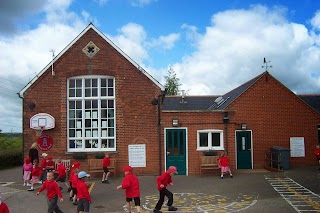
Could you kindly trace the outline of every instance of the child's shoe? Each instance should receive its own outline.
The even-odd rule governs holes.
[[[104,183],[109,184],[109,181],[107,180],[105,180]]]
[[[60,186],[59,187],[59,188],[62,192],[63,188]]]
[[[72,191],[71,190],[71,187],[68,187],[68,192]]]
[[[32,186],[29,190],[28,188],[28,191],[34,191],[34,188]]]
[[[42,184],[42,181],[40,179],[39,184]]]
[[[25,182],[23,185],[23,186],[27,186]]]
[[[173,206],[169,206],[168,209],[168,211],[177,211],[179,209]]]
[[[230,174],[230,178],[233,178],[233,176],[234,175]]]
[[[78,204],[77,200],[76,202],[73,202],[73,205],[78,205]]]
[[[221,175],[221,179],[223,179],[223,175]]]
[[[154,208],[153,213],[162,213],[162,211],[160,210],[155,209]]]

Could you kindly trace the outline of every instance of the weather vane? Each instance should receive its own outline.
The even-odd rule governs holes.
[[[53,63],[55,55],[54,52],[55,54],[55,50],[51,49],[50,48],[49,52],[52,52],[52,66],[51,64],[52,70],[52,76],[55,76],[54,67]]]
[[[268,68],[272,68],[272,65],[268,65],[268,63],[272,62],[270,61],[266,61],[266,58],[264,58],[264,62],[262,63],[266,64],[262,66],[262,68],[266,68],[266,71],[268,71]]]

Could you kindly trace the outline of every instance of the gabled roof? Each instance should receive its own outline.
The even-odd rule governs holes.
[[[319,113],[320,113],[320,94],[311,94],[307,95],[296,95],[301,99],[305,102],[305,103],[311,107],[316,111]]]
[[[114,48],[125,58],[147,77],[163,91],[165,90],[165,88],[145,70],[138,64],[126,54],[108,38],[101,32],[91,23],[78,35],[78,36],[61,51],[53,60],[53,64],[54,63],[75,43],[86,33],[91,29],[93,30],[103,38],[107,42]],[[23,98],[24,93],[25,93],[32,84],[44,73],[51,67],[52,63],[52,61],[50,61],[50,63],[43,69],[19,92],[19,96]]]
[[[218,111],[223,110],[237,98],[255,83],[262,76],[267,72],[265,72],[243,84],[231,91],[221,96],[217,95],[209,96],[186,96],[183,98],[180,96],[173,96],[165,97],[163,102],[162,111],[186,111],[190,110],[197,111],[204,111],[202,110],[211,111]]]

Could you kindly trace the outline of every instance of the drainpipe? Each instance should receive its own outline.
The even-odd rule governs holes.
[[[223,122],[225,127],[225,137],[226,147],[226,151],[228,154],[228,125],[229,121],[228,112],[226,112],[228,111],[224,112],[223,118]]]
[[[24,124],[24,118],[23,114],[24,110],[24,98],[19,94],[21,93],[17,93],[18,96],[20,96],[18,97],[22,99],[22,159],[24,159],[24,136],[23,132]]]

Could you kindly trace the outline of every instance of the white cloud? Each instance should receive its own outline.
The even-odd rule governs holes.
[[[165,49],[165,50],[172,49],[177,41],[180,39],[180,34],[176,33],[171,33],[171,34],[164,36],[160,36],[159,38],[155,39],[152,40],[148,45],[150,48]]]
[[[320,30],[320,10],[318,10],[315,14],[313,18],[312,18],[310,22],[313,28],[317,30]]]
[[[273,67],[268,71],[292,90],[301,93],[314,93],[319,91],[320,87],[319,82],[320,68],[320,48],[315,43],[314,37],[319,35],[312,31],[313,37],[304,25],[288,22],[285,17],[285,10],[282,8],[269,9],[261,6],[256,6],[246,10],[232,10],[218,13],[213,15],[211,25],[206,28],[206,32],[202,36],[197,36],[196,44],[196,51],[188,56],[184,57],[180,63],[176,63],[172,67],[176,72],[181,81],[182,85],[181,89],[189,90],[189,94],[197,95],[218,94],[223,94],[233,89],[243,83],[256,76],[264,71],[261,67],[264,57],[271,61]],[[196,29],[188,26],[188,29]],[[313,87],[306,85],[314,85]]]
[[[137,7],[142,7],[157,1],[158,0],[129,0],[132,6]]]

